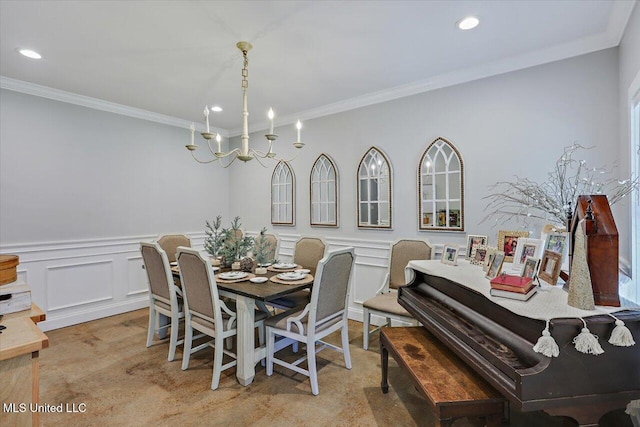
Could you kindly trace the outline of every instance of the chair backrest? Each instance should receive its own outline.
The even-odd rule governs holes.
[[[222,321],[221,312],[219,303],[217,286],[209,260],[207,260],[196,250],[185,247],[178,247],[177,258],[185,304],[190,314],[218,324]]]
[[[293,262],[311,270],[311,274],[315,276],[318,263],[321,259],[325,257],[327,246],[322,238],[316,237],[301,237],[296,243],[294,247],[293,258]]]
[[[256,248],[259,244],[262,238],[268,243],[268,252],[266,258],[269,263],[277,259],[279,251],[279,240],[277,236],[273,234],[269,234],[265,233],[263,237],[259,235],[255,238],[254,244],[254,248],[253,252],[255,257],[256,252]]]
[[[159,297],[167,302],[172,303],[176,298],[175,286],[169,264],[168,258],[166,253],[157,242],[141,242],[140,247],[141,252],[150,287],[150,291],[155,297]]]
[[[318,263],[317,274],[312,288],[310,302],[311,306],[309,316],[309,323],[316,326],[321,323],[337,320],[342,316],[346,319],[348,305],[349,291],[349,286],[355,260],[355,255],[354,248],[350,247],[343,249],[332,251]]]
[[[160,236],[157,241],[160,246],[165,251],[170,262],[176,262],[176,253],[179,246],[187,247],[191,247],[191,243],[190,238],[185,235],[179,234],[169,234]]]
[[[401,239],[393,243],[391,247],[389,262],[389,280],[388,285],[390,289],[397,289],[401,286],[405,285],[405,268],[410,260],[418,260],[433,259],[435,252],[433,245],[425,240]]]

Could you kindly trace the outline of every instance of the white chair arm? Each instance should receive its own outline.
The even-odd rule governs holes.
[[[387,272],[380,288],[376,291],[376,295],[384,294],[389,292],[389,286],[390,274],[391,273]]]
[[[288,318],[286,322],[287,326],[286,330],[290,332],[292,324],[295,324],[298,329],[299,333],[304,335],[304,328],[302,325],[301,321],[308,313],[310,309],[311,305],[310,303],[305,306],[304,310],[300,313],[300,315]]]

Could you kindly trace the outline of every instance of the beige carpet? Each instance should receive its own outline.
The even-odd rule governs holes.
[[[218,391],[210,391],[212,350],[208,349],[193,356],[189,370],[181,371],[181,347],[174,362],[167,362],[168,343],[158,342],[149,348],[145,347],[148,313],[145,309],[49,332],[50,347],[41,352],[41,403],[86,405],[85,413],[41,413],[42,426],[340,426],[435,426],[432,413],[394,361],[390,360],[389,376],[390,392],[384,395],[380,389],[380,360],[377,337],[373,339],[369,352],[362,349],[362,323],[350,321],[350,338],[353,369],[347,371],[341,354],[328,349],[318,354],[320,395],[311,395],[308,378],[276,366],[273,377],[267,377],[264,368],[258,365],[254,383],[247,387],[240,386],[235,379],[235,367],[223,372]],[[542,413],[522,414],[512,411],[510,426],[561,426],[561,420]],[[455,426],[466,427],[484,425],[480,420],[463,420],[456,421]],[[633,425],[628,417],[621,422],[619,416],[611,426]],[[339,345],[339,335],[334,335],[330,341]]]

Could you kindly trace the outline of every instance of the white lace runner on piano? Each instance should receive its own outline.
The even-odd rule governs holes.
[[[576,339],[578,339],[577,347],[583,348],[581,344],[589,337],[578,337],[587,331],[585,318],[598,315],[609,315],[616,320],[609,342],[614,345],[623,346],[629,346],[635,344],[628,329],[621,320],[613,315],[617,312],[628,310],[640,310],[640,306],[621,298],[621,307],[595,306],[595,310],[582,310],[568,305],[568,293],[559,286],[551,286],[542,281],[536,295],[527,301],[503,298],[495,298],[490,295],[490,284],[482,269],[464,260],[459,261],[457,266],[444,264],[437,260],[415,260],[409,262],[405,270],[405,279],[407,284],[414,280],[414,270],[427,274],[444,278],[457,283],[481,294],[493,302],[518,315],[547,322],[547,326],[544,330],[541,337],[543,344],[549,338],[553,339],[548,328],[548,322],[555,318],[564,318],[571,317],[581,319],[585,322],[585,331],[581,330]],[[544,351],[554,345],[535,345],[533,350],[550,357],[558,357],[552,350]],[[617,335],[623,338],[616,339]]]

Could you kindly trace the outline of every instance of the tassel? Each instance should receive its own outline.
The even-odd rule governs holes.
[[[549,320],[547,320],[545,329],[543,330],[542,335],[537,341],[537,342],[533,348],[535,352],[542,354],[548,357],[559,357],[559,348],[553,337],[551,335],[549,331]]]
[[[585,321],[581,318],[584,325],[579,335],[574,338],[573,341],[576,350],[582,353],[589,354],[598,355],[604,353],[604,351],[598,342],[598,337],[590,332],[587,326]]]
[[[627,347],[635,345],[635,342],[631,333],[629,329],[625,325],[623,321],[618,319],[614,315],[608,314],[615,319],[615,326],[613,330],[609,339],[609,343],[616,346]]]

